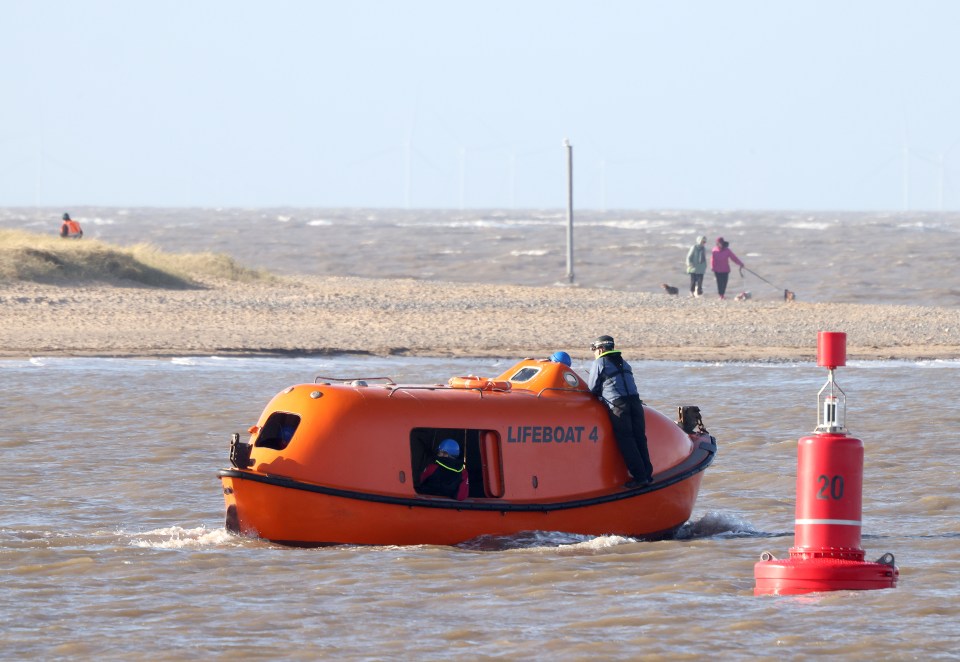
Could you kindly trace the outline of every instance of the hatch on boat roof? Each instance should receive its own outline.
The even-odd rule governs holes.
[[[526,366],[521,368],[509,378],[509,381],[519,383],[529,381],[541,371],[539,367]]]
[[[524,359],[494,379],[510,381],[514,389],[521,389],[531,391],[539,391],[543,389],[556,389],[586,391],[586,384],[575,371],[563,364],[548,360]]]

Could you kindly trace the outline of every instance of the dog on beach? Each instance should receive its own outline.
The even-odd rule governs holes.
[[[785,289],[784,292],[784,300],[787,301],[794,301],[795,299],[795,293],[789,290]]]
[[[679,288],[671,286],[665,283],[661,283],[661,287],[665,290],[666,294],[676,296],[679,292]]]
[[[752,296],[750,292],[747,291],[743,291],[735,296],[735,300],[740,301],[745,301],[751,299]]]

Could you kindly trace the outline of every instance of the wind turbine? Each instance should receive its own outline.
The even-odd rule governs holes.
[[[404,146],[404,204],[406,209],[410,209],[411,203],[412,173],[412,154],[413,150],[412,143],[413,129],[411,128]]]
[[[910,207],[910,147],[905,138],[902,150],[903,169],[902,172],[903,181],[902,185],[903,205],[903,210],[908,211]]]
[[[939,177],[938,178],[938,210],[943,213],[944,210],[944,191],[945,169],[945,160],[948,153],[960,144],[960,138],[959,138],[946,149],[940,152],[938,156]]]
[[[462,212],[465,206],[466,164],[466,147],[461,146],[459,152],[459,208]]]
[[[606,160],[602,159],[600,163],[601,179],[601,212],[607,212],[607,198],[606,175]]]

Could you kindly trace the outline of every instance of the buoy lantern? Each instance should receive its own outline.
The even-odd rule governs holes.
[[[899,574],[892,553],[883,554],[876,562],[865,561],[865,552],[861,546],[862,486],[864,450],[862,441],[848,435],[845,426],[845,395],[834,380],[834,370],[846,364],[846,333],[820,331],[817,340],[817,365],[829,369],[828,381],[818,394],[817,410],[819,418],[814,434],[801,438],[798,445],[795,532],[795,540],[788,559],[779,560],[766,551],[755,566],[755,595],[786,595],[826,591],[895,588]]]

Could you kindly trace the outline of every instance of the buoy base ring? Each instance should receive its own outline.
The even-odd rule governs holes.
[[[782,560],[762,560],[755,564],[755,595],[791,595],[840,590],[870,590],[896,587],[899,571],[896,566],[880,563],[831,558],[812,558],[802,559],[793,558]]]

